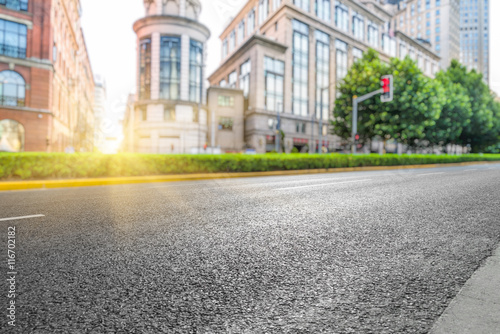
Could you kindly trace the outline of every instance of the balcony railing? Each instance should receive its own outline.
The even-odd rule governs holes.
[[[10,9],[21,11],[27,11],[28,9],[28,0],[0,0],[0,5],[3,5]]]
[[[0,105],[9,106],[13,106],[24,107],[25,105],[25,98],[23,97],[12,96],[0,95]]]
[[[18,46],[13,46],[5,44],[0,44],[0,54],[3,55],[16,58],[26,58],[26,48],[16,47]]]

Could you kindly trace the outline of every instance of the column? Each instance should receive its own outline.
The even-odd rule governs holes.
[[[180,90],[181,88],[180,96],[181,100],[187,101],[189,98],[189,61],[190,41],[190,37],[186,34],[181,35],[181,85]]]
[[[163,0],[155,0],[156,8],[156,15],[162,15],[163,11]]]
[[[160,33],[156,32],[152,33],[151,58],[151,100],[155,100],[159,99],[160,85],[159,81],[160,71]]]
[[[179,3],[180,9],[179,16],[184,17],[186,16],[186,0],[180,0]]]

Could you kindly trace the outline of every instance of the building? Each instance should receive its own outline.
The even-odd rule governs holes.
[[[485,82],[489,83],[489,37],[490,33],[489,10],[489,0],[481,0],[477,1],[467,0],[460,0],[460,60],[469,70],[473,69],[482,74]]]
[[[431,44],[433,49],[441,58],[441,68],[447,68],[453,59],[459,59],[460,55],[460,31],[459,10],[460,12],[459,0],[403,0],[398,3],[392,23],[395,30],[403,32],[409,36],[418,40],[422,40]]]
[[[244,135],[244,108],[245,102],[242,90],[231,88],[225,88],[214,86],[210,86],[207,92],[209,116],[209,122],[208,143],[210,147],[219,149],[225,152],[240,152],[245,148]]]
[[[408,55],[417,62],[426,75],[431,76],[439,69],[439,56],[429,48],[427,43],[420,43],[404,32],[391,30],[392,14],[377,1],[349,1],[319,0],[315,1],[299,0],[249,0],[220,36],[222,43],[222,58],[220,66],[209,78],[210,85],[241,89],[246,99],[244,115],[245,122],[244,137],[246,147],[255,149],[259,153],[272,151],[276,148],[275,137],[279,117],[280,128],[284,133],[283,147],[285,151],[317,151],[320,145],[319,135],[321,130],[323,150],[334,151],[341,147],[340,139],[330,134],[328,126],[338,85],[347,73],[349,67],[370,47],[379,51],[382,61],[389,62],[391,57],[403,57]]]
[[[101,149],[104,145],[106,134],[106,126],[105,122],[106,112],[106,82],[104,78],[100,75],[96,75],[94,80],[95,84],[94,105],[94,143],[95,149]]]
[[[198,21],[201,10],[200,0],[144,0],[145,16],[134,23],[133,28],[137,35],[137,91],[134,103],[127,108],[125,133],[130,137],[126,139],[127,151],[145,153],[188,153],[205,145],[208,131],[207,124],[206,89],[203,77],[203,69],[206,62],[206,43],[210,35],[209,29]]]
[[[35,151],[60,152],[66,149],[80,151],[91,151],[93,147],[93,109],[94,81],[85,43],[83,32],[80,26],[81,9],[79,0],[2,0],[0,4],[0,77],[0,151]]]

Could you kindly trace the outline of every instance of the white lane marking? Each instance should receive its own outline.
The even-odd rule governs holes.
[[[285,190],[302,188],[313,187],[331,185],[335,185],[340,184],[351,183],[362,182],[371,181],[371,179],[366,179],[362,180],[349,181],[341,182],[327,183],[311,185],[299,186],[292,187],[280,188],[272,189],[275,190]]]
[[[432,175],[445,174],[445,172],[440,172],[438,173],[432,173],[420,174],[415,175],[417,176],[423,176]]]
[[[19,217],[3,218],[0,219],[0,221],[7,221],[16,220],[25,219],[41,217],[45,217],[45,215],[40,214],[38,215],[23,216]]]
[[[471,171],[475,171],[478,169],[468,169],[463,171],[466,171],[464,172]]]

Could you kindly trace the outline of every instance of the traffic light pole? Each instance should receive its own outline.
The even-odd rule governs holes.
[[[383,88],[380,89],[367,94],[360,97],[353,97],[353,108],[352,129],[352,153],[356,155],[356,145],[355,138],[357,131],[358,106],[358,104],[378,94],[384,93],[384,92]]]

